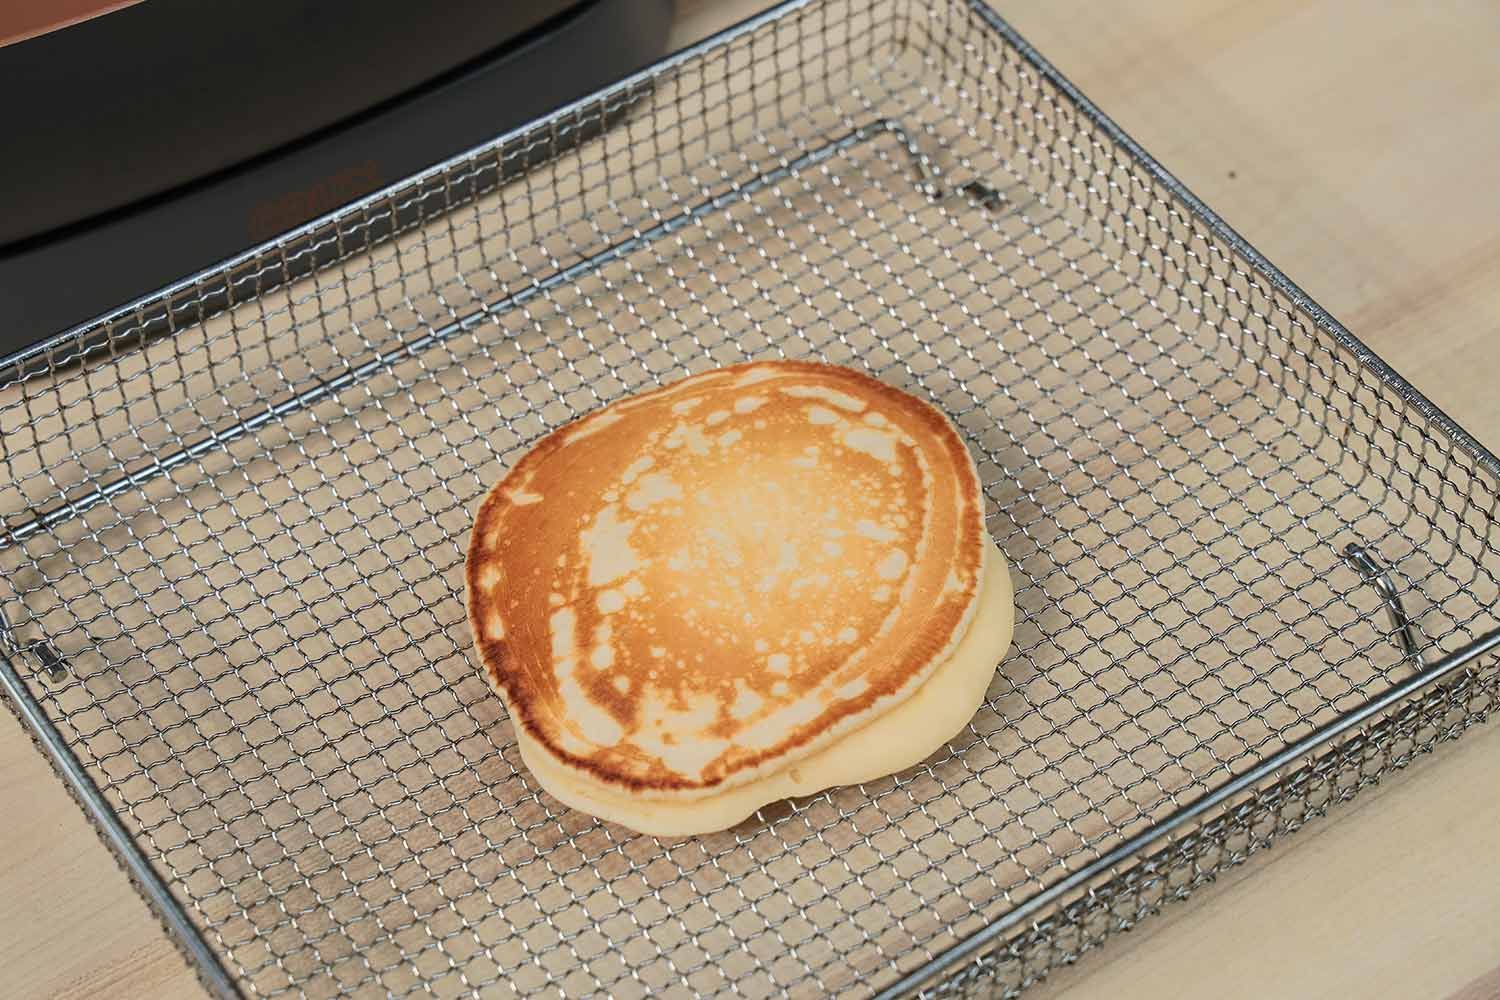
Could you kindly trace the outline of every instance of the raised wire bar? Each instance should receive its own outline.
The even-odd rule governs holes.
[[[1369,352],[1138,148],[981,3],[811,0],[781,6],[600,94],[0,365],[0,687],[216,996],[467,995],[1010,995],[1493,711],[1500,696],[1500,463]],[[954,419],[980,464],[991,530],[1016,574],[1016,638],[972,724],[924,765],[890,778],[771,806],[733,831],[667,843],[561,807],[522,768],[509,719],[475,667],[461,597],[470,511],[536,438],[614,398],[718,365],[759,357],[819,358],[859,368],[934,402]],[[333,262],[299,278],[300,254]]]

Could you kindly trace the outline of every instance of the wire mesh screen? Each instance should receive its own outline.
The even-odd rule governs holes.
[[[828,2],[795,4],[667,63],[637,81],[413,181],[111,321],[80,362],[77,341],[54,344],[0,388],[3,646],[50,720],[245,994],[813,995],[876,993],[1251,767],[1494,629],[1499,595],[1494,461],[1312,318],[976,5]],[[470,513],[483,492],[543,433],[624,394],[721,364],[757,357],[813,357],[857,367],[938,404],[962,430],[981,468],[991,532],[1016,572],[1016,640],[974,721],[934,758],[891,778],[775,805],[726,833],[666,843],[590,819],[543,794],[520,763],[510,722],[473,661],[460,591]],[[1122,866],[939,990],[982,992],[1020,985],[1495,705],[1495,662],[1480,659],[1461,678]],[[341,259],[291,283],[293,258],[332,246]],[[204,320],[192,309],[233,272],[229,307]],[[1381,581],[1400,598],[1410,629],[1394,624]],[[613,127],[578,146],[569,137],[607,119]]]

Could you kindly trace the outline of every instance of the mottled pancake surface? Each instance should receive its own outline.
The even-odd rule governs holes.
[[[848,368],[800,362],[759,362],[719,369],[607,406],[542,439],[486,496],[477,513],[466,566],[470,623],[485,670],[529,738],[558,762],[608,786],[688,797],[745,782],[790,764],[902,701],[952,651],[974,613],[983,555],[982,502],[972,462],[953,427],[931,406]]]

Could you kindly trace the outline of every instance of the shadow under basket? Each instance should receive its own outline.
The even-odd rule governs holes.
[[[783,5],[599,94],[42,346],[0,376],[0,680],[15,709],[213,993],[226,996],[543,995],[988,995],[1013,993],[1492,712],[1500,695],[1496,461],[1216,218],[980,3],[809,2]],[[461,569],[471,513],[484,491],[542,434],[626,394],[726,363],[774,356],[849,364],[935,403],[954,419],[980,465],[990,531],[1015,571],[1018,629],[977,716],[941,753],[897,776],[775,805],[729,832],[674,842],[642,837],[565,808],[538,788],[518,759],[511,722],[478,673],[465,620]]]

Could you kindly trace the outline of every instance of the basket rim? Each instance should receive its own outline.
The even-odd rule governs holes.
[[[1486,654],[1500,650],[1499,627],[1480,636],[1234,776],[1031,897],[996,916],[874,994],[882,1000],[907,995],[989,952],[1036,913],[1086,888],[1114,869],[1144,854],[1148,846],[1189,826],[1216,808]],[[955,7],[965,7],[1010,46],[1045,81],[1066,97],[1087,121],[1123,151],[1182,206],[1366,370],[1475,461],[1479,468],[1500,484],[1500,459],[1400,374],[1276,266],[1081,91],[984,0],[951,0]],[[765,26],[826,0],[786,0],[660,59],[621,80],[269,239],[0,360],[0,371],[170,300],[204,280],[228,274],[236,267],[277,252],[374,205],[410,192],[468,162],[635,91],[659,76]],[[23,711],[17,713],[70,783],[78,791],[98,793],[53,724],[33,705],[19,669],[0,645],[0,686]],[[159,907],[174,901],[169,888],[132,837],[109,826],[109,808],[84,808],[97,829],[127,862],[129,872],[146,887],[148,898]],[[239,992],[200,930],[187,921],[171,921],[172,939],[201,975],[206,973],[216,987]]]

